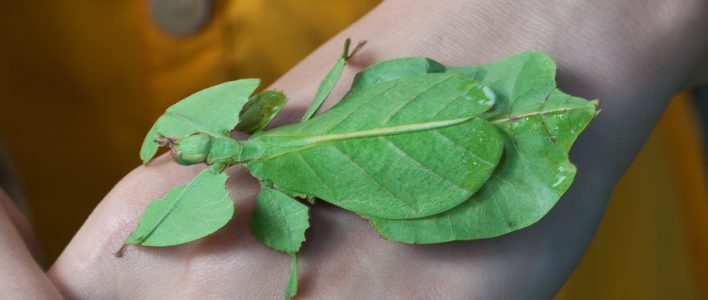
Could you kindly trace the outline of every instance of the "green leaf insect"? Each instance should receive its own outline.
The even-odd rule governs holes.
[[[244,165],[261,183],[251,224],[254,236],[266,246],[292,255],[292,266],[284,294],[287,299],[297,294],[297,257],[309,225],[309,207],[295,198],[325,201],[369,219],[378,232],[387,239],[409,243],[434,243],[495,237],[530,226],[542,218],[568,189],[576,173],[576,167],[569,161],[568,153],[574,141],[596,114],[597,101],[589,101],[565,94],[556,88],[555,78],[556,66],[551,58],[541,52],[523,52],[489,64],[465,67],[447,67],[429,58],[413,57],[382,61],[357,74],[348,94],[326,112],[314,116],[333,89],[350,57],[347,40],[343,54],[322,81],[312,102],[299,123],[263,130],[285,105],[286,97],[281,92],[266,91],[251,97],[258,80],[237,80],[201,91],[170,107],[149,132],[141,151],[141,158],[146,163],[154,156],[159,146],[169,147],[173,160],[184,165],[204,163],[209,166],[186,185],[175,188],[149,205],[126,243],[148,246],[169,246],[197,240],[219,229],[232,218],[234,207],[226,189],[224,169],[235,164]],[[228,135],[232,129],[252,135],[246,140],[234,140]]]

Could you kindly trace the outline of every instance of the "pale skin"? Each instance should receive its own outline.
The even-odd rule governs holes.
[[[369,42],[350,62],[331,99],[341,98],[356,71],[381,59],[423,54],[448,65],[469,65],[487,62],[527,49],[547,51],[559,64],[558,82],[563,90],[583,97],[601,99],[601,114],[580,137],[571,155],[579,170],[575,183],[550,214],[532,227],[495,239],[422,246],[397,243],[381,239],[366,221],[341,209],[319,203],[312,206],[311,226],[300,257],[300,297],[318,299],[462,299],[481,298],[486,299],[551,298],[568,278],[594,234],[615,183],[636,154],[671,97],[676,91],[706,81],[708,2],[701,0],[660,1],[590,1],[572,4],[568,1],[529,2],[486,0],[474,1],[388,0],[316,51],[271,86],[285,92],[291,99],[276,124],[296,122],[306,108],[321,79],[338,56],[345,37]],[[0,267],[0,298],[61,298],[94,299],[196,298],[263,299],[281,298],[290,263],[289,256],[264,247],[250,234],[249,217],[258,188],[256,180],[238,167],[230,168],[229,188],[237,206],[235,220],[214,235],[197,242],[170,248],[129,247],[122,259],[112,256],[136,223],[146,204],[172,187],[187,182],[201,167],[180,167],[164,155],[147,166],[138,167],[117,184],[94,211],[46,275],[35,264],[9,216],[12,209],[4,194],[0,222],[0,264],[12,264],[13,268]],[[24,222],[15,216],[15,225]]]

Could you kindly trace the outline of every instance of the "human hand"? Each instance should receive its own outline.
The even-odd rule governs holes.
[[[249,216],[253,206],[253,199],[259,188],[258,183],[240,168],[230,170],[229,188],[237,208],[235,219],[217,233],[202,240],[184,245],[167,248],[128,247],[122,259],[112,256],[133,227],[148,202],[164,193],[174,184],[186,182],[199,168],[177,166],[163,155],[148,167],[140,167],[121,181],[96,209],[49,273],[68,298],[197,298],[206,295],[210,298],[265,299],[280,298],[290,263],[288,256],[262,246],[251,234]],[[465,298],[470,294],[473,269],[492,266],[491,260],[475,263],[485,249],[505,242],[500,240],[431,246],[411,246],[380,239],[366,221],[345,211],[320,203],[315,204],[311,212],[312,225],[300,257],[300,295],[309,298],[330,298],[345,295],[367,298],[449,297]]]
[[[602,99],[603,113],[580,138],[572,155],[580,170],[573,187],[548,216],[532,227],[500,238],[426,246],[407,245],[383,240],[361,218],[319,203],[312,209],[312,225],[301,255],[301,296],[316,298],[488,298],[551,297],[571,272],[593,234],[613,186],[640,147],[671,94],[686,84],[694,65],[704,57],[707,42],[698,38],[707,21],[705,2],[688,0],[675,2],[651,1],[638,4],[631,1],[604,1],[589,3],[550,2],[448,1],[442,7],[439,1],[388,1],[341,35],[369,41],[367,48],[351,61],[343,82],[350,80],[354,70],[384,58],[420,54],[431,56],[448,65],[471,65],[527,49],[547,50],[559,62],[561,88],[585,96]],[[250,234],[249,215],[258,186],[246,173],[235,168],[229,185],[237,205],[235,220],[211,237],[186,245],[169,248],[130,247],[122,260],[111,256],[132,229],[146,204],[172,187],[187,181],[198,169],[176,166],[163,157],[146,167],[140,167],[124,179],[97,208],[49,273],[65,295],[75,298],[164,298],[170,296],[186,298],[280,298],[290,262],[287,256],[261,246]],[[276,84],[294,101],[280,121],[295,120],[339,49],[340,38],[325,46]],[[675,47],[688,42],[697,47]],[[333,97],[345,91],[341,88]]]

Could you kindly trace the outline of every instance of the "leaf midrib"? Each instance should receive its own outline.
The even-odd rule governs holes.
[[[176,118],[192,126],[196,129],[196,132],[200,132],[209,134],[213,136],[224,136],[226,135],[211,130],[204,125],[195,122],[188,117],[179,112],[167,110],[162,116],[172,117]]]
[[[460,118],[445,120],[410,124],[357,131],[340,133],[334,134],[318,135],[287,143],[278,143],[282,147],[296,147],[291,149],[271,155],[266,155],[260,159],[272,159],[287,154],[300,151],[326,143],[344,140],[371,137],[375,137],[416,132],[435,129],[457,125],[474,119],[475,117]],[[300,134],[293,134],[289,135],[275,135],[263,136],[264,138],[283,137],[294,137],[303,136]]]
[[[525,118],[529,117],[546,115],[550,114],[567,112],[579,110],[586,110],[592,107],[565,107],[563,108],[554,109],[550,110],[533,112],[515,115],[502,118],[492,119],[488,119],[489,122],[496,124],[507,122],[511,122]]]

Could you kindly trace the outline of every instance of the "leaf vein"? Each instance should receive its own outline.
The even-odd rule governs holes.
[[[312,165],[305,157],[301,152],[296,152],[297,155],[313,173],[318,179],[325,187],[326,189],[330,191],[331,195],[336,198],[338,198],[337,194],[331,188],[324,180],[324,178],[316,171]]]
[[[481,157],[475,153],[469,150],[463,145],[460,144],[456,142],[438,130],[431,130],[431,132],[441,137],[457,148],[469,154],[481,162],[491,167],[497,166],[496,165],[496,164],[489,161]]]
[[[383,191],[391,196],[395,199],[399,201],[402,205],[409,208],[414,211],[417,211],[417,209],[403,200],[403,199],[396,195],[391,191],[380,183],[380,182],[376,180],[374,176],[371,174],[357,162],[348,154],[342,151],[336,144],[332,144],[332,147],[345,158],[345,160],[349,162],[367,176]]]
[[[528,117],[545,115],[550,114],[566,112],[571,112],[569,111],[588,109],[584,107],[562,107],[564,108],[553,109],[546,111],[542,111],[527,113],[496,119],[490,119],[489,121],[496,124],[501,123],[508,122],[512,122],[519,119]]]
[[[418,99],[425,93],[431,90],[437,86],[437,85],[442,83],[454,77],[443,77],[443,79],[437,81],[415,95],[406,101],[400,106],[394,109],[393,112],[382,121],[381,124],[388,124],[388,122],[410,104]],[[455,99],[457,98],[452,98]]]
[[[192,126],[199,132],[207,133],[214,136],[223,136],[223,134],[219,133],[212,132],[211,130],[205,129],[201,125],[196,123],[187,117],[177,112],[176,112],[168,110],[164,113],[164,116],[167,116],[174,117]]]
[[[453,186],[463,191],[467,194],[471,192],[470,191],[449,179],[438,173],[433,170],[415,158],[403,149],[401,148],[393,142],[386,138],[380,137],[381,140],[387,145],[393,148],[397,152],[408,158],[417,165],[421,169],[427,171],[432,174],[440,178],[444,181],[449,183]]]

